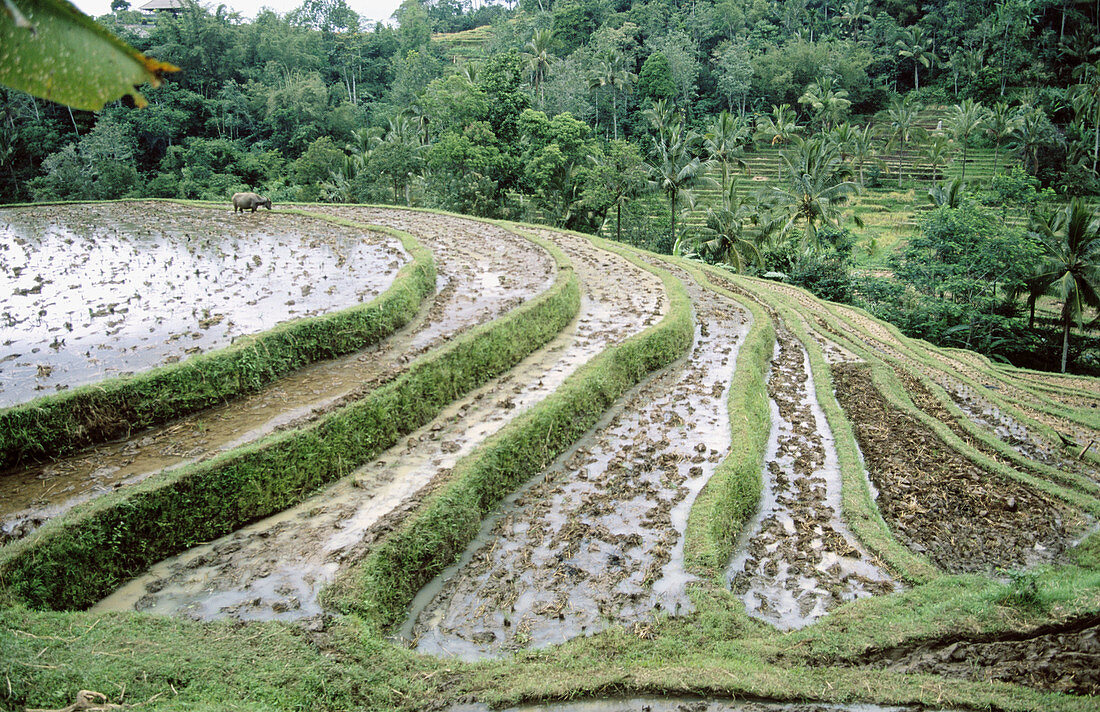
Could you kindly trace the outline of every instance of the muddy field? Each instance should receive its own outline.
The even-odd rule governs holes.
[[[533,484],[508,501],[455,568],[444,573],[421,594],[403,634],[418,651],[475,658],[527,647],[536,648],[595,633],[612,623],[624,624],[643,637],[658,612],[684,614],[692,608],[685,591],[689,578],[683,569],[683,534],[691,504],[729,446],[729,427],[724,405],[737,349],[747,328],[746,315],[731,302],[690,285],[698,327],[691,357],[641,387],[627,399],[620,410]]]
[[[432,251],[437,268],[438,292],[413,323],[382,343],[333,361],[315,364],[282,379],[257,394],[88,451],[72,457],[4,474],[4,497],[0,499],[0,543],[23,537],[47,520],[101,494],[135,483],[165,469],[200,460],[259,438],[278,429],[306,424],[328,411],[400,375],[415,358],[467,330],[500,315],[549,287],[553,279],[552,260],[543,250],[511,232],[481,223],[399,211],[344,209],[341,217],[406,229]]]
[[[889,407],[872,382],[869,369],[856,365],[840,365],[834,369],[837,397],[854,426],[873,483],[878,491],[877,505],[899,539],[947,571],[991,573],[998,569],[1017,569],[1061,560],[1066,547],[1085,524],[1076,513],[1049,495],[998,474],[983,470],[970,460],[945,445],[934,432],[907,415]]]
[[[871,668],[911,674],[935,675],[987,683],[995,681],[1008,682],[1077,695],[1100,695],[1100,617],[1091,616],[1071,623],[1047,627],[1021,634],[989,639],[955,638],[873,652],[865,656],[857,663]]]
[[[644,378],[553,464],[505,497],[458,560],[409,601],[405,623],[374,633],[322,606],[321,590],[390,541],[490,438],[542,403],[593,358],[656,325],[675,305],[659,276],[579,235],[528,227],[566,254],[581,286],[580,313],[557,336],[506,373],[452,402],[433,420],[372,461],[293,507],[157,564],[85,613],[88,631],[132,620],[120,611],[181,618],[179,634],[211,642],[240,634],[255,657],[272,631],[289,632],[325,662],[304,675],[317,688],[359,666],[369,670],[348,687],[386,684],[387,708],[480,711],[515,683],[525,691],[506,701],[612,697],[509,708],[526,712],[875,712],[967,708],[1084,710],[1100,691],[1095,573],[1075,545],[1096,526],[1096,462],[1054,441],[1041,425],[1080,439],[1091,436],[1075,409],[1100,400],[1094,382],[996,370],[964,353],[927,351],[856,311],[821,302],[787,285],[717,275],[700,285],[682,264],[641,256],[688,291],[695,336],[687,356]],[[0,380],[39,394],[77,383],[97,352],[142,352],[125,338],[152,327],[147,340],[203,348],[245,332],[249,313],[262,313],[252,330],[378,294],[408,258],[393,240],[303,217],[177,206],[169,231],[147,227],[149,214],[165,205],[129,204],[0,211],[0,268],[15,287],[0,303],[15,329],[3,352],[31,354],[0,361]],[[309,206],[328,215],[407,230],[434,254],[438,289],[406,328],[362,352],[302,369],[248,398],[57,461],[0,475],[0,548],[32,534],[11,552],[44,538],[35,528],[96,497],[281,431],[304,427],[405,373],[415,360],[549,289],[558,270],[548,251],[501,225],[400,209]],[[753,328],[748,299],[761,307],[776,336],[763,375],[770,412],[765,451],[750,463],[763,482],[755,515],[736,528],[709,579],[683,563],[687,521],[698,496],[733,448],[741,414],[727,412],[738,357]],[[1024,573],[1044,582],[1050,609],[1022,608],[987,592]],[[52,630],[25,631],[37,650],[25,670],[61,671],[48,646],[80,647],[82,634]],[[873,373],[896,381],[924,416],[945,423],[958,439],[946,441],[871,377]],[[848,510],[853,484],[885,523],[876,542]],[[133,637],[121,644],[97,639],[87,657],[132,655]],[[167,351],[148,364],[109,366],[97,355],[101,375],[163,363],[174,356]],[[898,542],[919,556],[919,577],[898,563]],[[193,276],[186,287],[156,275],[176,269]],[[818,384],[831,377],[835,390],[818,403]],[[1013,448],[999,450],[975,435],[980,430]],[[36,365],[50,354],[59,358],[46,372]],[[91,347],[94,334],[115,348]]]
[[[841,517],[841,476],[831,432],[816,399],[806,351],[788,330],[781,326],[777,330],[777,345],[767,385],[772,404],[772,430],[765,458],[763,499],[757,517],[749,526],[727,574],[733,590],[744,600],[747,612],[784,629],[802,627],[817,620],[841,603],[870,595],[890,593],[901,588],[848,530]]]
[[[658,279],[620,257],[595,250],[582,239],[556,234],[551,235],[571,260],[577,273],[587,285],[578,319],[562,336],[503,376],[448,407],[439,417],[351,476],[292,509],[162,563],[99,604],[98,610],[135,610],[200,618],[273,619],[288,620],[317,617],[322,611],[317,599],[320,588],[418,505],[422,496],[447,478],[456,461],[553,391],[575,370],[605,348],[619,342],[654,322],[668,308]],[[416,227],[402,221],[405,230]]]
[[[14,405],[46,393],[145,370],[227,345],[236,337],[266,330],[286,320],[317,315],[371,300],[387,288],[408,257],[397,240],[378,233],[341,228],[317,219],[262,213],[242,215],[224,209],[186,208],[162,204],[125,203],[93,206],[55,206],[0,210],[0,272],[11,289],[0,295],[3,335],[0,345],[0,407]]]

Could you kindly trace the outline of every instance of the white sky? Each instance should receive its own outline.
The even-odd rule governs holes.
[[[213,9],[223,3],[229,8],[237,11],[244,17],[253,18],[262,7],[267,7],[280,14],[284,14],[302,5],[302,0],[200,0],[200,4]],[[347,0],[348,6],[366,20],[384,20],[389,18],[400,4],[402,0]],[[71,0],[76,7],[93,18],[110,12],[110,0]],[[131,8],[135,10],[149,0],[130,0]]]

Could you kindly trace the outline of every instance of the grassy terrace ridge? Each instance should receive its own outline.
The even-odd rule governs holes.
[[[132,488],[104,496],[66,516],[48,523],[30,536],[0,550],[0,597],[39,608],[74,609],[86,608],[157,561],[298,503],[322,485],[340,478],[394,444],[402,436],[429,421],[449,402],[507,370],[552,338],[574,318],[580,305],[578,281],[563,253],[536,239],[550,251],[558,266],[557,278],[547,291],[497,320],[476,328],[447,345],[416,360],[403,376],[304,429],[278,434],[198,464],[158,475]]]
[[[387,630],[401,623],[416,592],[460,556],[479,531],[482,521],[504,497],[542,470],[588,431],[616,400],[650,373],[682,357],[691,346],[693,331],[690,301],[684,287],[669,273],[649,267],[630,250],[598,238],[574,233],[660,276],[670,297],[670,311],[655,325],[596,356],[568,378],[555,392],[505,427],[455,466],[449,482],[429,498],[420,510],[326,593],[325,602],[343,613],[353,613],[378,630]]]
[[[420,710],[473,700],[498,705],[625,695],[693,695],[834,703],[920,704],[939,709],[993,709],[1011,711],[1092,712],[1097,698],[1045,692],[1004,682],[970,681],[859,666],[860,656],[873,649],[1023,632],[1093,616],[1100,610],[1100,538],[1081,548],[1080,565],[1048,567],[1035,572],[1042,605],[1026,607],[1005,602],[1011,586],[982,576],[933,575],[902,592],[845,604],[812,626],[785,634],[746,615],[742,603],[714,580],[703,580],[689,591],[697,611],[681,617],[655,617],[643,637],[620,625],[561,645],[472,664],[415,654],[382,638],[381,624],[399,615],[399,595],[376,605],[365,599],[394,572],[369,566],[328,593],[347,603],[351,614],[334,616],[320,632],[282,623],[197,622],[132,613],[33,610],[9,599],[0,609],[0,710],[69,705],[78,689],[98,690],[148,709],[235,710]],[[662,323],[597,358],[570,378],[568,394],[563,388],[462,461],[451,479],[386,546],[393,555],[434,554],[408,547],[420,533],[421,545],[432,545],[434,533],[449,535],[510,483],[496,479],[497,468],[518,478],[528,456],[544,457],[548,418],[581,411],[620,387],[612,367],[632,354],[671,357],[668,341],[644,350],[647,337],[671,319],[683,320],[684,296],[673,295],[673,308]],[[803,320],[822,313],[838,328],[853,328],[822,305],[809,313],[762,282],[667,258],[692,272],[726,279],[761,300],[759,304],[733,293],[754,315],[754,324],[738,356],[736,379],[758,392],[731,396],[766,400],[760,358],[767,358],[772,310],[807,347],[819,399],[837,440],[846,479],[856,452],[843,453],[853,439],[832,396],[824,359]],[[853,524],[852,505],[861,495],[844,480],[845,518]],[[0,579],[10,590],[11,574],[0,565]],[[915,561],[900,563],[914,579]],[[882,376],[892,379],[892,370],[881,363]]]
[[[280,210],[272,212],[313,218],[349,228],[380,233],[397,239],[413,259],[402,266],[390,287],[373,300],[332,313],[285,322],[268,331],[239,338],[233,345],[135,375],[111,379],[41,398],[0,411],[0,470],[30,460],[63,456],[84,447],[167,422],[256,390],[308,364],[353,352],[384,339],[413,319],[425,298],[434,292],[436,276],[432,255],[407,232],[328,217],[300,210]],[[190,201],[168,201],[205,206],[225,204]]]

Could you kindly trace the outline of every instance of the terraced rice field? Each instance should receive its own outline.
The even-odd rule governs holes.
[[[576,234],[419,211],[351,206],[303,206],[299,212],[234,216],[236,229],[340,235],[341,251],[365,250],[394,272],[375,276],[367,307],[403,287],[404,266],[429,258],[435,282],[402,325],[343,356],[314,362],[227,402],[75,452],[16,464],[0,475],[0,709],[61,709],[84,697],[157,709],[744,710],[1095,709],[1100,700],[1100,461],[1090,447],[1100,433],[1100,385],[1096,380],[1006,369],[966,352],[931,348],[854,309],[828,304],[788,285],[741,277]],[[52,230],[112,224],[139,259],[160,249],[127,236],[127,216],[148,206],[127,203],[57,208]],[[223,219],[224,208],[172,205],[165,231]],[[347,266],[324,263],[308,282],[357,279]],[[31,217],[10,209],[0,217],[14,225]],[[324,256],[335,238],[315,243]]]

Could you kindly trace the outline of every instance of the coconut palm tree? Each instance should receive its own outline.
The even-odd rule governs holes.
[[[590,78],[590,86],[594,89],[608,88],[611,94],[612,102],[613,136],[614,140],[618,140],[617,123],[617,99],[620,94],[629,93],[637,77],[634,73],[630,72],[625,56],[617,50],[613,50],[598,61],[597,65]]]
[[[938,59],[936,54],[932,51],[932,39],[926,35],[923,28],[918,26],[901,29],[895,44],[899,49],[898,56],[913,59],[914,81],[914,89],[919,91],[919,67],[923,66],[928,69],[932,68]]]
[[[723,191],[722,203],[719,208],[708,208],[706,216],[706,227],[700,230],[702,236],[696,244],[696,250],[704,259],[733,266],[736,271],[742,272],[748,262],[754,261],[758,264],[762,264],[762,258],[756,242],[748,233],[747,224],[756,222],[760,210],[746,196],[738,197],[738,182],[735,177],[728,189]]]
[[[745,146],[751,138],[751,128],[745,116],[731,114],[727,111],[723,111],[707,125],[703,138],[703,145],[710,159],[719,163],[722,169],[721,188],[725,194],[729,181],[729,173],[730,165],[736,163],[743,168],[744,162],[739,158]]]
[[[544,83],[552,65],[556,60],[551,51],[553,39],[553,31],[549,29],[536,29],[533,34],[532,39],[525,44],[524,53],[526,69],[531,77],[533,91],[538,95],[540,106],[544,105]]]
[[[871,124],[867,124],[861,129],[856,130],[849,145],[853,162],[857,168],[860,187],[864,187],[864,166],[869,162],[873,162],[879,165],[884,165],[881,159],[877,158],[877,147],[878,133],[876,128]]]
[[[777,106],[773,105],[771,115],[763,115],[758,118],[756,128],[756,133],[773,146],[787,143],[799,133],[801,129],[797,124],[795,112],[789,104],[783,104]],[[778,179],[782,181],[782,158],[778,165]]]
[[[1054,294],[1062,303],[1061,319],[1063,332],[1061,371],[1066,371],[1071,323],[1075,321],[1080,325],[1086,308],[1100,309],[1100,221],[1080,199],[1074,199],[1070,205],[1056,213],[1051,220],[1033,220],[1031,234],[1040,241],[1044,253],[1041,264],[1030,283],[1029,304],[1033,311],[1035,301],[1041,294]]]
[[[1025,168],[1035,175],[1039,166],[1039,149],[1047,140],[1046,132],[1049,122],[1042,110],[1038,108],[1032,108],[1022,114],[1020,123],[1010,140],[1009,147],[1017,151],[1023,155]]]
[[[932,135],[924,147],[925,158],[927,157],[932,168],[932,181],[933,183],[939,180],[939,168],[946,165],[948,160],[950,145],[950,140],[946,135],[937,132]]]
[[[963,153],[961,178],[964,182],[967,159],[969,140],[984,127],[988,110],[979,103],[967,98],[962,102],[952,107],[948,116],[948,127],[954,139],[962,145]]]
[[[1022,121],[1019,110],[1011,107],[1006,102],[997,102],[987,115],[984,127],[985,133],[993,140],[995,149],[993,169],[994,177],[997,173],[999,158],[999,150],[1002,143],[1007,139],[1011,138],[1018,129]]]
[[[674,113],[666,117],[667,123],[661,125],[653,138],[653,154],[649,166],[651,187],[664,193],[669,201],[671,220],[671,235],[673,244],[678,246],[676,223],[677,212],[683,203],[694,204],[693,188],[702,184],[715,183],[705,176],[707,165],[699,158],[701,135],[685,128],[682,121]],[[658,113],[655,106],[651,122]]]
[[[828,131],[833,122],[840,120],[851,105],[847,91],[840,88],[837,80],[833,77],[823,77],[808,85],[799,99],[799,103],[808,104],[813,110],[822,124],[823,130]]]
[[[1092,170],[1096,172],[1100,163],[1100,60],[1079,65],[1074,71],[1074,76],[1080,82],[1072,88],[1073,105],[1078,115],[1084,117],[1093,125],[1094,141]]]
[[[870,6],[867,0],[849,0],[841,6],[840,22],[846,29],[852,39],[857,39],[859,31],[862,26],[874,19],[870,11]]]
[[[925,132],[917,123],[920,106],[908,96],[904,99],[895,99],[888,109],[888,116],[891,133],[889,143],[899,147],[897,158],[898,162],[898,184],[900,189],[902,178],[902,163],[903,153],[908,143],[913,140],[922,138]]]
[[[788,170],[788,184],[774,187],[770,194],[772,211],[778,215],[776,226],[780,235],[786,235],[801,224],[803,231],[804,244],[813,250],[818,247],[818,225],[831,224],[839,227],[842,205],[860,189],[858,184],[849,180],[851,170],[841,161],[838,150],[823,140],[817,137],[804,140],[797,137],[791,150],[781,152],[781,157]]]

